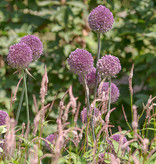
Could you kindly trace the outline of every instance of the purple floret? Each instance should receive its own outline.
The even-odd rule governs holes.
[[[44,139],[48,140],[51,144],[54,144],[56,139],[56,135],[55,134],[51,134],[49,135]],[[47,142],[45,142],[45,144],[46,148],[50,151],[52,151],[51,147],[50,149],[50,144]]]
[[[121,68],[120,60],[116,57],[109,54],[110,55],[106,55],[102,57],[102,58],[98,60],[97,64],[97,68],[100,74],[101,72],[102,76],[109,77],[115,77],[116,74],[120,72]]]
[[[114,20],[112,12],[107,8],[105,6],[99,5],[99,6],[92,10],[89,16],[89,17],[88,21],[90,26],[92,30],[98,33],[104,33],[110,30],[111,28],[112,30],[112,26],[114,22]]]
[[[87,74],[93,66],[93,58],[91,54],[87,51],[83,49],[78,49],[78,47],[75,51],[71,52],[71,53],[68,59],[68,64],[70,67],[71,71],[72,71],[77,74]]]
[[[32,35],[28,35],[23,37],[22,36],[20,43],[24,43],[28,45],[32,51],[33,59],[34,60],[36,60],[42,55],[43,51],[43,45],[39,38],[36,36]]]
[[[120,143],[120,142],[122,135],[120,134],[115,134],[110,137],[111,139],[116,141],[116,142]],[[127,141],[127,139],[124,135],[122,145],[126,143]],[[111,146],[112,145],[112,141],[110,140],[108,140],[108,142]],[[126,149],[127,149],[128,152],[130,149],[128,145]]]
[[[20,43],[10,46],[9,51],[9,53],[7,57],[8,64],[13,68],[20,69],[24,69],[28,67],[28,66],[32,61],[32,52],[30,48],[26,44],[22,43]]]
[[[0,110],[0,126],[5,125],[6,125],[6,118],[9,117],[8,113],[4,111]]]
[[[81,112],[81,119],[83,123],[87,123],[87,108],[84,108]],[[101,115],[101,113],[98,108],[96,108],[94,109],[95,113],[95,117],[97,117]],[[94,111],[93,114],[91,115],[94,115]]]
[[[112,103],[116,101],[118,99],[119,95],[119,90],[115,84],[113,83],[111,83],[111,101]],[[109,89],[109,82],[104,82],[100,91],[99,89],[98,91],[101,96],[102,96],[104,91],[105,95],[106,95],[110,94],[108,93]]]
[[[93,89],[95,87],[96,81],[96,69],[97,68],[93,67],[89,70],[91,71],[86,75],[86,79],[88,87],[91,89]],[[79,80],[82,85],[84,85],[84,81],[83,76],[81,73],[79,76]],[[100,74],[98,74],[97,78],[97,82],[98,84],[101,80]]]

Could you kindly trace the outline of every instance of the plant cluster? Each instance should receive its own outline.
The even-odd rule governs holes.
[[[5,112],[0,110],[0,133],[2,137],[0,144],[0,157],[1,163],[29,163],[33,164],[42,163],[91,163],[95,164],[106,163],[116,164],[125,163],[154,163],[156,147],[156,139],[155,128],[156,124],[155,115],[155,97],[150,96],[146,105],[144,105],[142,114],[138,115],[137,110],[137,106],[133,104],[133,90],[132,83],[134,64],[132,67],[129,78],[129,84],[132,120],[132,125],[130,125],[123,107],[123,113],[127,124],[130,130],[125,130],[118,126],[118,132],[112,134],[112,129],[114,126],[110,121],[110,116],[115,109],[116,108],[111,108],[111,104],[118,100],[119,94],[119,90],[115,84],[111,82],[111,79],[115,77],[120,72],[121,68],[120,60],[116,57],[112,55],[106,55],[100,58],[101,45],[100,40],[102,34],[112,29],[114,21],[113,15],[109,9],[101,5],[97,7],[90,13],[88,21],[91,29],[97,33],[98,40],[97,57],[97,61],[95,64],[91,53],[86,50],[78,48],[69,55],[68,62],[70,70],[79,76],[79,82],[83,85],[85,92],[85,106],[81,113],[81,122],[79,125],[78,120],[81,104],[76,96],[75,98],[72,91],[72,87],[71,85],[62,98],[59,104],[59,115],[56,121],[57,125],[57,129],[55,133],[51,134],[46,137],[43,137],[43,128],[49,123],[48,116],[52,111],[53,106],[55,99],[49,104],[45,104],[45,98],[47,94],[48,86],[48,74],[45,65],[45,71],[41,82],[40,95],[41,109],[39,110],[36,102],[36,98],[34,96],[34,103],[36,111],[36,115],[31,124],[29,117],[29,106],[27,90],[26,77],[29,76],[33,77],[27,69],[30,63],[39,58],[43,50],[43,46],[40,39],[33,35],[24,36],[19,43],[12,46],[10,46],[7,60],[9,65],[20,73],[22,72],[22,76],[17,85],[16,90],[11,100],[11,107],[12,109],[16,99],[18,88],[23,78],[23,87],[16,117],[16,121]],[[27,124],[23,123],[23,126],[18,126],[18,120],[20,113],[24,95],[25,92],[25,99],[27,115]],[[139,120],[141,119],[144,112],[146,112],[146,117],[142,129],[138,129]],[[147,139],[149,131],[153,136],[152,140]],[[69,97],[69,101],[66,105],[65,97]],[[12,110],[9,115],[11,116]]]

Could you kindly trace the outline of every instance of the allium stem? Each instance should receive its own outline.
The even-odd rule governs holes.
[[[23,82],[22,92],[20,97],[20,101],[18,107],[17,113],[16,116],[16,121],[18,125],[18,121],[20,113],[23,100],[24,94],[24,89],[25,91],[24,84]]]
[[[26,78],[24,70],[22,70],[24,83],[25,95],[26,106],[27,114],[27,123],[28,125],[30,120],[29,117],[29,111],[28,98],[27,89]]]
[[[90,107],[89,94],[89,89],[87,85],[87,82],[85,76],[84,77],[85,91],[86,92],[87,102],[87,120],[88,120],[88,116],[90,111]],[[91,118],[91,124],[93,136],[93,140],[95,141],[96,140],[95,136],[94,125],[92,115]],[[89,121],[87,121],[87,122],[88,122]]]
[[[110,111],[111,105],[111,76],[109,79],[109,98],[108,109],[108,113]]]
[[[97,54],[97,61],[100,59],[100,54],[101,46],[100,37],[100,33],[98,33],[98,41]],[[96,99],[96,95],[98,82],[98,72],[96,68],[96,79],[94,93],[94,99]],[[97,63],[98,62],[96,62],[96,63]],[[95,113],[94,114],[95,116]]]

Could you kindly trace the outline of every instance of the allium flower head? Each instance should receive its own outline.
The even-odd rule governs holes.
[[[87,108],[84,108],[81,112],[81,118],[82,122],[87,123]],[[100,116],[101,114],[101,113],[98,108],[94,108],[95,116],[96,117]]]
[[[110,137],[111,139],[116,141],[116,142],[120,143],[120,142],[122,135],[120,134],[115,134]],[[124,135],[122,145],[126,143],[127,141],[127,139]],[[111,146],[112,145],[112,141],[110,140],[108,140],[108,142]],[[127,148],[128,152],[130,149],[128,145]]]
[[[95,87],[96,81],[96,69],[97,68],[93,67],[89,70],[91,71],[86,74],[86,78],[87,84],[90,89],[93,89]],[[81,73],[79,76],[79,80],[82,85],[84,85],[84,81],[83,76]],[[98,74],[97,79],[98,84],[101,80],[100,74]]]
[[[7,124],[6,123],[6,118],[9,117],[7,112],[0,110],[0,126]]]
[[[75,51],[71,52],[71,53],[68,59],[68,65],[69,65],[71,70],[75,73],[80,74],[84,74],[88,73],[93,66],[93,58],[91,54],[87,51],[83,49],[78,49],[78,47]]]
[[[56,135],[55,134],[51,134],[49,135],[44,139],[48,140],[51,144],[54,144],[56,139]],[[47,142],[45,142],[45,144],[46,148],[50,151],[52,151],[51,147],[50,149],[50,144]]]
[[[99,155],[98,164],[108,164],[103,160],[108,160],[109,159],[110,161],[110,157],[115,159],[115,156],[113,154],[105,152],[106,153],[100,153]]]
[[[43,47],[42,43],[38,37],[33,35],[28,35],[23,37],[22,36],[20,43],[24,43],[28,45],[32,51],[33,59],[34,60],[38,59],[42,53],[43,51]]]
[[[10,45],[9,52],[9,53],[7,57],[8,64],[13,68],[20,69],[24,69],[28,67],[28,66],[32,61],[32,52],[30,48],[30,47],[23,43],[17,43],[19,44],[15,44],[11,46]]]
[[[119,90],[115,84],[113,83],[111,83],[111,101],[112,103],[116,101],[118,99],[119,95]],[[109,93],[108,94],[109,90],[109,82],[104,82],[100,91],[100,88],[98,91],[100,96],[101,95],[102,97],[104,91],[105,95],[108,95]]]
[[[115,77],[116,74],[120,72],[121,68],[120,60],[116,57],[109,54],[110,55],[106,55],[102,57],[102,58],[98,60],[97,64],[97,68],[100,74],[101,73],[103,76],[108,77]]]
[[[107,8],[105,6],[99,5],[99,6],[92,10],[89,16],[89,17],[88,21],[90,26],[92,30],[98,33],[104,33],[110,30],[111,29],[114,22],[114,20],[112,12]]]

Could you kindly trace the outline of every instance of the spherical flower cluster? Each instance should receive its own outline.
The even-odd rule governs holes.
[[[51,143],[52,144],[54,144],[56,139],[56,135],[55,134],[51,134],[49,135],[48,135],[45,139]],[[51,147],[50,149],[50,144],[47,142],[45,142],[45,144],[46,148],[50,151],[52,151]]]
[[[83,123],[87,123],[87,108],[84,108],[81,112],[81,119]],[[101,113],[98,108],[94,108],[95,116],[96,117],[100,116],[101,114]]]
[[[97,64],[97,68],[100,74],[101,73],[103,76],[108,77],[115,77],[116,74],[120,72],[121,68],[120,60],[116,57],[111,55],[106,55],[104,56],[100,59],[98,60]]]
[[[93,67],[89,70],[91,71],[86,74],[86,78],[87,84],[90,89],[93,89],[95,87],[96,81],[96,69],[97,68]],[[79,80],[82,85],[84,85],[84,78],[82,74],[79,75]],[[97,79],[97,83],[99,83],[101,80],[100,74],[98,73]]]
[[[87,51],[83,49],[78,49],[78,47],[75,51],[71,52],[71,53],[68,59],[68,64],[70,67],[71,71],[73,71],[75,73],[80,74],[84,74],[88,73],[93,66],[93,58],[91,54]]]
[[[88,21],[90,26],[92,30],[98,33],[104,33],[110,30],[111,29],[114,22],[114,20],[112,12],[107,8],[105,6],[99,5],[99,6],[92,10],[89,16],[89,17]]]
[[[7,124],[6,123],[6,118],[9,117],[8,113],[4,111],[0,110],[0,126]]]
[[[115,159],[115,156],[113,154],[105,152],[106,153],[100,153],[99,155],[98,164],[108,164],[103,160],[108,160],[109,159],[110,161],[110,157],[114,159]]]
[[[110,137],[111,139],[116,141],[116,142],[120,143],[120,142],[122,135],[120,134],[115,134]],[[122,145],[126,143],[127,141],[127,139],[124,135]],[[112,141],[110,140],[108,140],[108,142],[111,146],[112,145]],[[128,152],[130,149],[128,145],[126,149],[127,149]]]
[[[119,90],[115,84],[113,83],[111,83],[111,101],[112,103],[116,101],[118,99],[119,95]],[[109,89],[109,82],[104,82],[101,89],[98,90],[99,95],[101,95],[102,97],[104,91],[105,95],[106,95],[110,94],[108,93]]]
[[[42,53],[43,51],[43,47],[42,43],[38,37],[33,35],[26,35],[28,36],[24,36],[23,39],[22,37],[20,43],[24,43],[28,45],[32,51],[33,59],[34,60],[38,59]]]
[[[30,48],[30,47],[23,43],[20,43],[10,46],[9,51],[9,53],[7,57],[8,64],[13,68],[20,69],[24,69],[28,67],[28,66],[32,61],[32,52]]]

